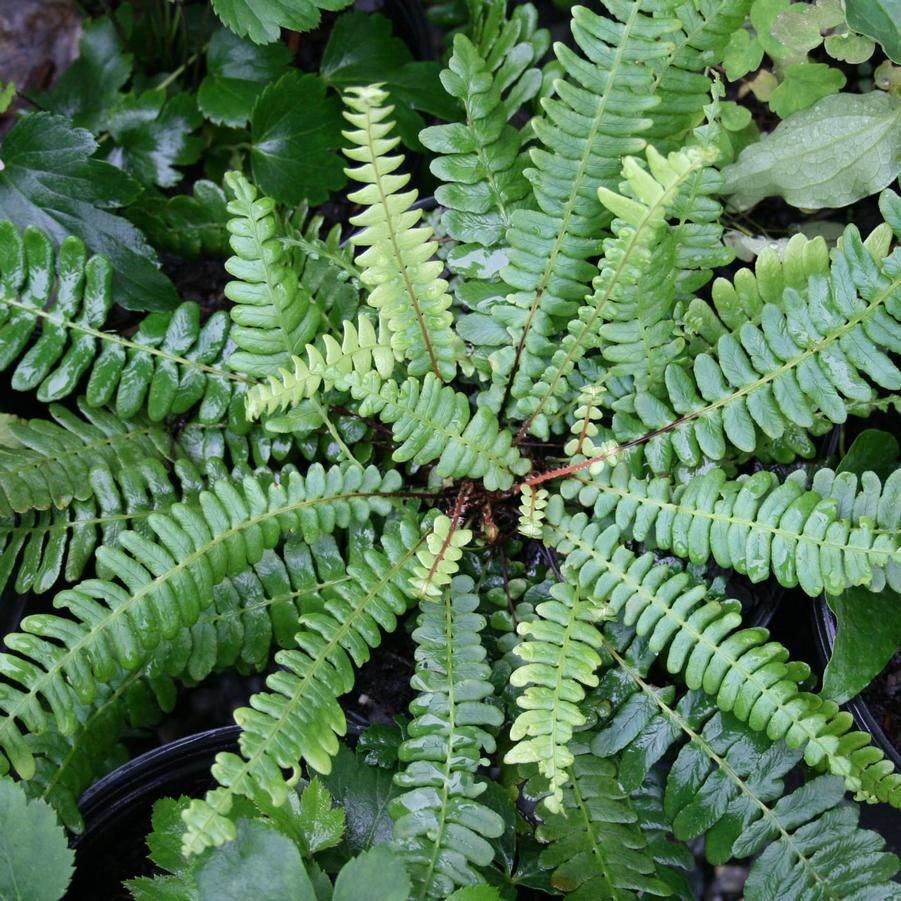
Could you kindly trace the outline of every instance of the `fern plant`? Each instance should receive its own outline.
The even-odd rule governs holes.
[[[345,93],[352,216],[323,236],[320,218],[282,209],[239,173],[229,173],[228,310],[206,316],[190,301],[117,329],[107,262],[70,237],[56,251],[41,230],[0,224],[0,364],[13,391],[32,392],[51,418],[0,418],[0,586],[49,597],[8,635],[0,662],[0,768],[77,833],[79,794],[124,755],[123,739],[171,710],[178,696],[222,669],[265,673],[265,685],[236,710],[238,746],[215,757],[208,792],[158,806],[150,846],[161,875],[128,883],[135,898],[206,897],[214,873],[240,859],[262,880],[288,879],[299,897],[355,898],[348,885],[391,873],[390,898],[508,899],[523,887],[578,899],[692,896],[690,844],[701,838],[710,864],[749,859],[748,899],[898,897],[898,860],[859,822],[857,802],[901,806],[901,774],[789,651],[735,596],[798,588],[789,604],[854,593],[887,600],[901,592],[901,469],[874,455],[861,473],[816,446],[830,432],[843,442],[868,415],[892,416],[901,390],[901,199],[889,188],[878,199],[883,222],[865,236],[851,223],[834,243],[798,235],[746,268],[733,266],[721,169],[731,147],[717,67],[746,24],[750,1],[609,0],[603,13],[572,9],[572,42],[549,46],[530,4],[471,3],[469,26],[454,36],[442,82],[460,117],[424,129],[440,210],[422,211],[394,127],[395,103],[384,83],[352,86]],[[410,718],[374,727],[350,744],[346,697],[389,634],[409,655]],[[366,787],[380,795],[367,830],[331,804]]]

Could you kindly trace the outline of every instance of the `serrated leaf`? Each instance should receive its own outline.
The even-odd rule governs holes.
[[[388,845],[379,845],[351,860],[340,871],[335,882],[332,901],[369,901],[374,898],[383,901],[405,901],[410,897],[411,883],[404,864],[394,851]]]
[[[846,77],[842,72],[826,64],[818,63],[800,63],[785,66],[783,70],[783,82],[773,91],[769,101],[770,109],[783,119],[794,113],[809,107],[818,100],[840,90],[846,83]]]
[[[849,26],[859,33],[878,41],[893,62],[901,64],[901,0],[845,0],[846,14]]]
[[[8,777],[0,781],[0,897],[5,901],[57,901],[66,891],[73,869],[74,854],[67,846],[65,832],[58,823],[53,809],[43,800],[28,800],[23,789]]]
[[[171,798],[162,798],[154,803],[151,818],[152,830],[146,840],[150,859],[158,866],[174,875],[182,875],[186,869],[186,863],[181,853],[181,842],[186,827],[181,815],[190,803],[191,799],[185,795],[177,799]]]
[[[233,127],[243,127],[249,120],[254,103],[265,86],[282,74],[291,59],[291,54],[283,42],[261,47],[240,38],[227,29],[221,27],[211,37],[207,51],[207,73],[198,90],[197,101],[200,109],[207,118],[216,123]]]
[[[302,833],[307,852],[311,856],[323,850],[338,845],[343,838],[345,826],[345,811],[339,807],[333,807],[333,797],[319,777],[314,777],[304,789],[300,799],[300,807],[298,815],[298,825]]]
[[[281,27],[301,32],[310,30],[318,25],[321,17],[320,10],[337,11],[349,6],[354,0],[212,0],[213,7],[222,22],[240,37],[248,37],[256,44],[269,44],[279,39]]]
[[[59,243],[68,235],[80,237],[91,251],[105,255],[114,268],[113,297],[125,308],[139,310],[172,310],[179,302],[174,286],[155,266],[155,255],[142,235],[129,221],[106,210],[127,205],[141,189],[127,174],[108,163],[90,158],[98,146],[88,131],[72,127],[66,118],[49,113],[34,113],[20,120],[0,145],[0,218],[9,219],[20,228],[35,224]]]
[[[177,165],[189,165],[199,158],[202,148],[202,140],[191,133],[203,122],[194,100],[189,94],[179,93],[167,101],[165,91],[155,90],[138,95],[130,94],[109,113],[108,130],[118,146],[106,157],[110,162],[125,169],[143,184],[170,187],[178,183],[183,175],[173,167]]]
[[[731,81],[736,81],[759,67],[762,61],[764,51],[759,42],[746,29],[739,29],[733,33],[724,52],[723,62],[726,76]]]
[[[200,901],[245,901],[249,898],[259,901],[316,901],[316,895],[297,848],[289,839],[274,829],[256,821],[239,819],[236,839],[212,851],[197,869],[196,879]]]
[[[738,209],[746,209],[764,197],[781,196],[794,206],[805,208],[841,207],[883,189],[897,177],[901,163],[901,98],[875,91],[864,95],[842,93],[825,97],[814,105],[785,119],[774,131],[743,151],[737,162],[724,170],[725,191]]]
[[[198,897],[194,886],[175,876],[158,876],[152,878],[146,876],[124,881],[124,886],[129,890],[134,901],[195,901]]]
[[[129,78],[132,68],[132,54],[123,52],[119,36],[110,18],[104,17],[85,22],[79,47],[79,56],[63,73],[54,87],[48,91],[31,93],[32,98],[44,109],[70,118],[74,125],[86,128],[95,133],[106,127],[107,111],[115,104],[119,91]]]
[[[297,204],[305,200],[314,205],[325,201],[331,191],[340,189],[346,182],[341,157],[336,151],[341,144],[341,118],[339,104],[334,98],[326,96],[326,85],[314,75],[304,75],[292,70],[262,92],[253,108],[251,120],[251,161],[254,178],[262,192],[284,203]]]

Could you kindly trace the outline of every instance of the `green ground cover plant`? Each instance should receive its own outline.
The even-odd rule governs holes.
[[[859,820],[861,804],[901,808],[901,774],[842,706],[886,667],[901,640],[901,470],[896,439],[901,374],[901,106],[898,18],[890,1],[617,0],[566,10],[567,36],[553,44],[536,7],[490,0],[429,5],[446,41],[442,64],[416,61],[384,18],[353,9],[331,17],[318,70],[301,72],[281,30],[308,31],[347,3],[218,2],[185,7],[171,33],[208,23],[168,71],[149,71],[135,48],[158,12],[123,5],[85,25],[79,60],[8,131],[0,150],[0,367],[18,404],[0,415],[0,586],[28,600],[0,658],[0,821],[0,898],[60,899],[78,862],[65,841],[85,828],[77,800],[189,691],[220,672],[265,673],[265,685],[234,712],[238,746],[215,756],[209,791],[156,801],[146,870],[125,882],[134,899],[453,899],[698,897],[696,852],[712,865],[746,861],[746,899],[901,898],[898,858]],[[407,714],[350,736],[345,700],[393,633],[412,647]],[[787,588],[786,604],[831,603],[840,631],[823,685],[759,616]],[[152,250],[223,261],[228,280],[215,309],[179,297]],[[418,202],[434,186],[435,208]]]

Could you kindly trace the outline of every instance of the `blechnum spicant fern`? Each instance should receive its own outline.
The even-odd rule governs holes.
[[[184,855],[176,878],[191,886],[208,862],[247,850],[248,834],[280,830],[318,886],[375,838],[398,878],[399,898],[513,898],[521,885],[578,900],[691,895],[689,843],[702,837],[711,864],[751,857],[747,899],[897,897],[897,859],[858,822],[857,802],[901,806],[901,775],[787,650],[735,597],[799,588],[786,602],[901,592],[901,468],[869,454],[872,470],[816,455],[819,437],[896,405],[901,383],[901,199],[889,189],[878,200],[884,222],[865,237],[851,224],[834,244],[799,236],[738,269],[724,240],[722,87],[713,73],[751,3],[610,0],[604,13],[573,9],[573,44],[557,44],[553,63],[534,8],[490,0],[454,40],[442,81],[460,116],[425,129],[440,210],[426,216],[397,147],[390,90],[381,84],[350,87],[345,96],[352,217],[330,234],[280,208],[239,173],[229,173],[228,309],[207,316],[192,302],[115,330],[109,264],[70,237],[56,251],[43,232],[0,224],[0,364],[15,391],[35,392],[47,415],[0,417],[0,585],[49,598],[7,635],[0,661],[0,766],[79,831],[78,795],[123,756],[122,738],[170,711],[179,693],[220,670],[265,671],[265,686],[236,711],[238,747],[216,756],[209,792],[174,803],[167,833]],[[395,647],[411,646],[409,717],[351,738],[345,699],[390,634]],[[359,829],[330,804],[377,784],[379,819]]]

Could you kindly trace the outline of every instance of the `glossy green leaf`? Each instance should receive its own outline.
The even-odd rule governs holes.
[[[901,458],[901,446],[897,437],[879,429],[865,429],[856,437],[836,468],[836,472],[850,472],[858,475],[866,471],[872,471],[885,480],[896,468]]]
[[[390,841],[394,824],[388,812],[388,805],[400,791],[393,778],[393,770],[365,763],[365,754],[355,754],[343,745],[334,759],[331,773],[320,778],[346,813],[346,828],[343,845],[351,856],[369,848]]]
[[[140,232],[130,222],[108,211],[126,205],[137,196],[140,187],[129,176],[108,163],[90,158],[98,146],[86,130],[72,128],[66,119],[47,113],[35,113],[19,121],[0,146],[0,218],[8,219],[20,227],[36,225],[58,242],[72,233],[81,238],[90,250],[104,254],[112,263],[114,271],[113,291],[116,302],[129,309],[159,310],[173,308],[178,301],[174,286],[156,267],[153,253]]]
[[[73,871],[74,854],[67,846],[65,832],[59,824],[51,807],[42,800],[28,800],[22,787],[7,777],[0,780],[0,821],[5,825],[0,831],[0,897],[6,901],[57,901],[64,895]]]
[[[377,898],[381,901],[406,901],[410,897],[411,883],[402,860],[388,845],[380,845],[364,852],[350,861],[342,867],[335,881],[332,901],[366,901]]]
[[[105,16],[98,19],[85,21],[79,47],[79,56],[64,71],[55,85],[48,91],[35,92],[31,94],[43,109],[70,118],[75,126],[86,128],[96,134],[106,127],[110,108],[115,106],[120,91],[130,76],[132,67],[132,54],[123,52],[120,37],[111,19]]]
[[[342,144],[340,111],[337,101],[326,94],[326,86],[318,77],[291,71],[265,89],[256,100],[251,117],[251,163],[255,180],[263,192],[284,203],[296,204],[305,200],[312,204],[324,203],[331,191],[340,189],[345,183],[342,160],[336,150]]]
[[[202,123],[194,98],[186,93],[180,93],[167,100],[164,91],[148,91],[140,95],[131,94],[110,111],[107,127],[117,146],[107,156],[108,160],[125,169],[143,184],[170,187],[178,183],[183,175],[174,167],[196,163],[202,149],[202,140],[191,133]]]
[[[281,42],[261,47],[240,38],[227,29],[219,28],[211,37],[207,50],[207,73],[200,85],[197,94],[197,103],[205,117],[218,124],[239,128],[248,122],[255,101],[265,86],[283,74],[291,58],[289,49]]]
[[[282,28],[302,32],[311,30],[319,24],[322,10],[335,11],[347,7],[353,0],[212,0],[213,7],[223,24],[240,37],[247,37],[256,44],[268,44],[278,40]]]
[[[823,98],[814,105],[785,119],[775,130],[744,150],[736,163],[724,169],[725,190],[738,208],[745,209],[767,196],[781,196],[794,206],[806,208],[841,207],[881,190],[892,182],[901,169],[901,98],[875,90],[867,94],[836,94]]]
[[[848,23],[854,30],[879,42],[885,51],[887,56],[896,63],[901,64],[901,0],[846,0],[845,5]]]
[[[196,876],[199,901],[245,901],[248,897],[262,901],[316,901],[316,895],[297,848],[287,837],[260,822],[242,819],[237,822],[237,836],[235,840],[215,850],[197,867]]]

